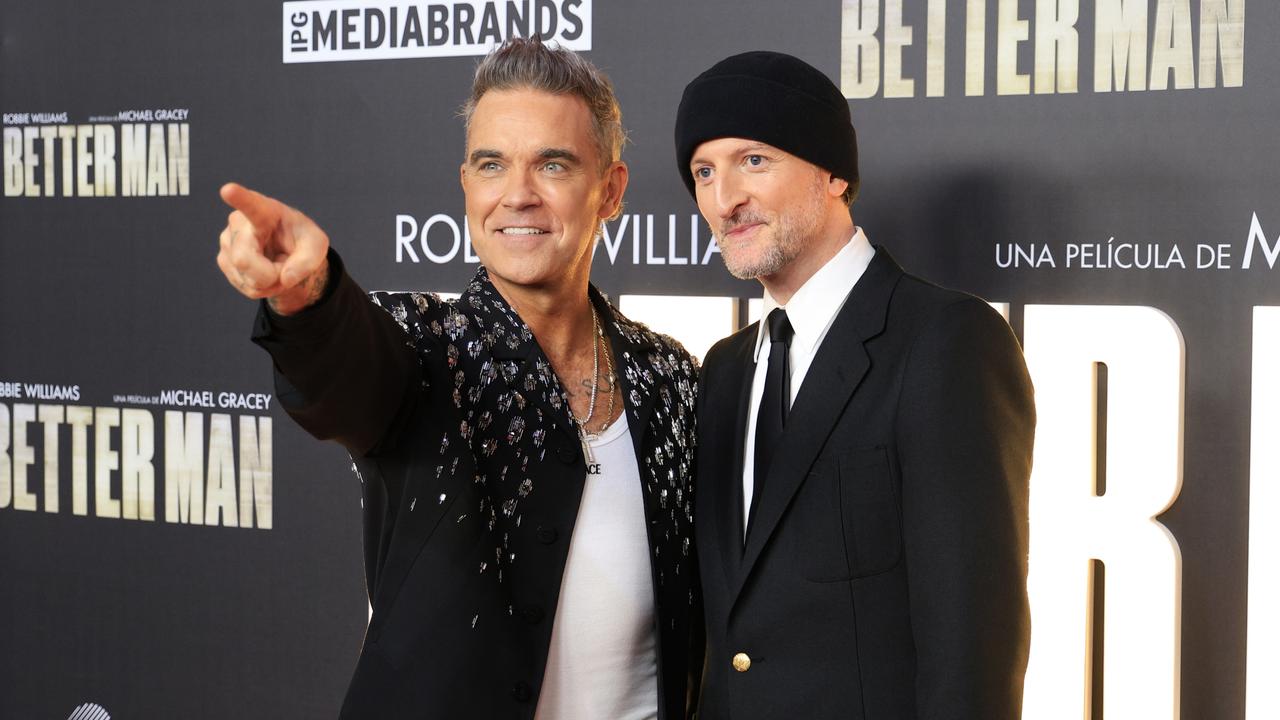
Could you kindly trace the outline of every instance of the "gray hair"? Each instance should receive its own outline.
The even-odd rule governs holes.
[[[573,95],[584,101],[591,115],[597,147],[605,167],[619,159],[626,137],[621,121],[620,107],[610,82],[603,72],[577,53],[559,46],[544,44],[538,36],[531,38],[512,38],[492,50],[476,68],[470,97],[461,110],[468,132],[472,115],[479,100],[489,91],[532,89],[555,95]]]

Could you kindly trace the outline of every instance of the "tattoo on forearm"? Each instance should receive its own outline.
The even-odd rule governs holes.
[[[319,270],[303,281],[305,291],[305,305],[308,306],[315,304],[322,296],[326,288],[328,276],[328,265],[326,264]]]

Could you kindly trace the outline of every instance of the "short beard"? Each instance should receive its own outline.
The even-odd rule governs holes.
[[[808,197],[808,201],[801,207],[786,208],[780,211],[771,242],[754,258],[745,257],[735,248],[720,245],[720,251],[726,267],[730,274],[739,279],[754,279],[771,276],[779,272],[796,259],[807,246],[820,225],[823,208],[823,186],[821,177],[815,173],[813,191]],[[767,217],[751,210],[742,210],[729,218],[721,225],[721,232],[716,235],[717,243],[734,228],[746,224],[765,222]]]
[[[780,223],[777,229],[776,241],[769,244],[758,256],[750,258],[740,254],[735,250],[721,246],[721,254],[727,270],[736,278],[747,280],[775,274],[796,258],[801,247],[798,243],[792,242],[795,237],[783,233],[787,229]]]

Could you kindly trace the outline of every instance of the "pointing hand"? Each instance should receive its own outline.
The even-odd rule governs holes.
[[[294,314],[316,302],[322,295],[328,279],[328,237],[312,220],[300,212],[276,200],[234,183],[228,183],[220,189],[221,198],[235,210],[228,215],[227,226],[220,235],[220,250],[216,260],[230,284],[242,294],[252,299],[266,298],[274,311],[283,315]]]

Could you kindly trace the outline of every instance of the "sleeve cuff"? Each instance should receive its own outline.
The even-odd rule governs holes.
[[[345,267],[338,253],[331,246],[327,253],[328,267],[328,276],[324,292],[317,302],[292,315],[281,315],[272,310],[266,299],[260,300],[251,338],[255,341],[293,339],[303,339],[324,333],[326,328],[332,328],[340,303],[332,300],[341,288],[345,292],[355,291],[358,295],[364,295],[345,271]]]

